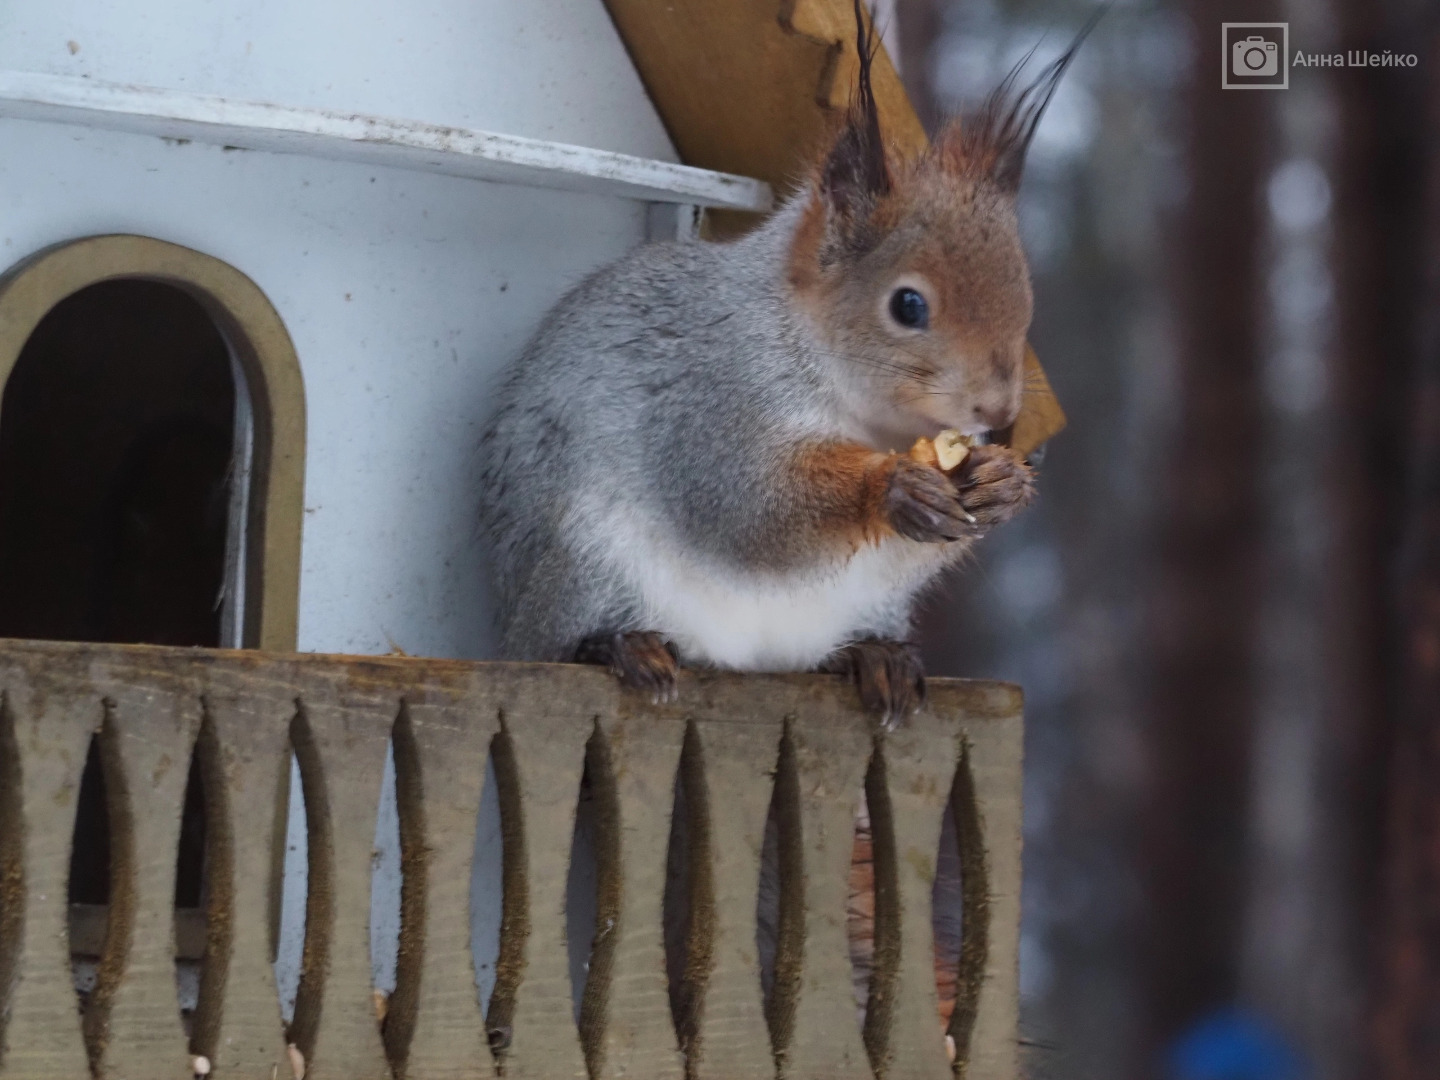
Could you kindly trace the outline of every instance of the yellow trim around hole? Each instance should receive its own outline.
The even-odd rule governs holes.
[[[304,387],[298,357],[279,314],[256,284],[228,263],[179,245],[138,235],[102,235],[64,242],[35,253],[0,275],[0,397],[19,356],[37,325],[56,304],[88,286],[115,279],[136,278],[162,282],[180,288],[200,302],[222,332],[246,376],[254,419],[254,447],[248,520],[243,645],[250,648],[292,652],[296,648],[306,429]]]

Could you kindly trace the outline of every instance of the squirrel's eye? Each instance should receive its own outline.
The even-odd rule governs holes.
[[[928,303],[922,294],[912,288],[905,287],[896,290],[891,296],[889,310],[893,319],[902,326],[914,329],[925,329],[929,323]]]

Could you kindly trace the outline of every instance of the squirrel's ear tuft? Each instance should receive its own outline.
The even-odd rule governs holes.
[[[1017,91],[1016,84],[1021,73],[1033,54],[1033,47],[1012,69],[988,97],[978,113],[950,124],[935,142],[935,153],[942,167],[953,174],[992,180],[1002,190],[1013,193],[1018,191],[1029,147],[1042,117],[1062,78],[1084,41],[1108,8],[1102,5],[1089,19],[1066,50],[1044,68],[1034,80]]]
[[[854,0],[859,60],[858,84],[843,128],[829,151],[821,171],[821,187],[832,208],[842,217],[853,218],[891,190],[891,180],[871,80],[872,61],[881,44],[872,19],[867,21],[860,0]]]

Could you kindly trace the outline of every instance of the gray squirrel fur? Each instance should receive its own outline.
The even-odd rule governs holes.
[[[916,597],[988,530],[1030,501],[1034,478],[1021,456],[1003,447],[979,447],[958,482],[891,451],[950,426],[974,435],[1013,423],[1024,389],[1022,358],[1032,299],[1013,206],[1025,149],[1074,47],[1018,94],[1008,78],[976,119],[952,125],[919,162],[902,162],[882,144],[868,74],[873,41],[861,36],[862,76],[856,104],[810,182],[756,230],[732,242],[648,243],[588,277],[557,304],[499,387],[496,413],[482,440],[482,522],[498,596],[502,655],[512,659],[570,661],[592,636],[651,631],[684,662],[754,671],[828,668],[863,641],[904,642]],[[907,286],[921,292],[935,321],[921,331],[898,325],[886,305]],[[894,647],[880,661],[900,679]]]

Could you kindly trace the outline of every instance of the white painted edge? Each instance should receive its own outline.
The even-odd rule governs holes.
[[[445,174],[489,181],[599,193],[642,200],[761,212],[773,207],[769,185],[751,178],[590,148],[423,122],[193,94],[161,88],[106,83],[85,78],[0,69],[0,117],[60,123],[214,144],[236,149],[286,153]]]

